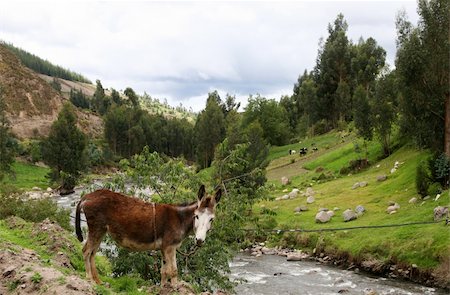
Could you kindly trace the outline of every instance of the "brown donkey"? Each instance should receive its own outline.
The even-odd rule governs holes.
[[[163,260],[161,270],[161,285],[164,285],[170,281],[173,285],[177,283],[177,275],[176,252],[182,241],[190,232],[194,231],[198,247],[203,243],[214,219],[215,207],[221,196],[221,188],[216,192],[215,196],[206,196],[204,184],[198,191],[198,200],[188,205],[175,205],[148,203],[136,198],[126,196],[122,194],[106,190],[98,190],[84,196],[77,205],[75,222],[77,238],[82,242],[83,238],[80,225],[80,212],[84,212],[88,227],[88,237],[83,249],[83,253],[87,278],[94,280],[97,284],[101,283],[95,264],[95,255],[105,234],[109,233],[118,245],[133,251],[162,250]]]

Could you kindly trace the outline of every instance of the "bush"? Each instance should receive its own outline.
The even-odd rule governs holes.
[[[331,130],[330,126],[327,124],[326,120],[322,119],[314,124],[308,131],[308,136],[312,136],[311,137],[324,134]]]
[[[431,183],[428,188],[428,195],[432,196],[436,196],[438,194],[442,193],[442,187],[440,183],[436,182],[432,183]]]
[[[53,200],[47,198],[45,199],[38,199],[26,200],[17,194],[2,194],[0,197],[0,219],[4,219],[10,216],[16,216],[31,222],[40,222],[47,218],[58,223],[62,227],[68,230],[71,230],[70,221],[70,211],[67,209],[60,209]]]
[[[416,171],[416,185],[417,193],[421,195],[423,197],[427,196],[429,187],[430,185],[430,178],[427,166],[424,162],[422,162],[418,164]]]
[[[431,172],[431,177],[433,181],[438,182],[445,188],[448,188],[449,184],[450,164],[450,158],[447,157],[445,153],[443,153],[439,155],[436,155],[432,158],[429,161],[429,169]]]

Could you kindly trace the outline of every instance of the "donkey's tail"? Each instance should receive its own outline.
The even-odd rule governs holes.
[[[80,218],[81,208],[81,204],[82,200],[81,199],[79,203],[78,203],[76,208],[75,223],[76,234],[79,241],[81,242],[83,241],[83,237],[81,229],[81,222]]]

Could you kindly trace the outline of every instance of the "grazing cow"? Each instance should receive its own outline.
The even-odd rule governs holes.
[[[303,156],[307,154],[308,148],[304,147],[300,148],[299,152],[300,156]]]
[[[109,233],[118,245],[133,251],[162,250],[163,260],[161,268],[161,286],[169,282],[173,285],[177,283],[177,275],[176,252],[183,240],[190,232],[194,231],[197,246],[201,246],[205,239],[214,218],[216,205],[221,196],[221,189],[218,190],[214,196],[206,195],[204,184],[198,191],[198,200],[187,205],[175,205],[148,203],[136,198],[107,190],[98,190],[82,197],[76,208],[76,233],[79,240],[83,241],[80,223],[80,212],[84,212],[88,228],[88,237],[83,249],[83,253],[87,277],[99,284],[101,283],[95,264],[95,255],[105,234]]]
[[[296,150],[291,150],[290,148],[289,153],[289,155],[296,154]]]

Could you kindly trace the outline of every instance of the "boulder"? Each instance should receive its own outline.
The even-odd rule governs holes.
[[[415,197],[414,197],[410,199],[409,202],[411,204],[415,204],[417,202],[417,198]]]
[[[309,196],[307,199],[307,204],[312,204],[315,200],[314,196]]]
[[[290,182],[289,178],[288,178],[284,176],[281,178],[281,184],[284,185],[288,185]]]
[[[395,205],[390,205],[386,210],[388,214],[392,214],[394,213],[390,213],[394,211],[398,211],[399,208],[400,210],[400,205],[397,203],[393,204]]]
[[[439,207],[434,208],[434,219],[435,221],[439,221],[443,218],[447,216],[449,213],[449,207],[445,206],[446,207],[441,206],[437,206]]]
[[[45,190],[49,193],[53,191],[53,189],[49,187]]]
[[[360,187],[360,183],[358,182],[356,182],[352,187],[353,190],[359,187]]]
[[[297,197],[298,195],[298,191],[293,191],[295,190],[292,191],[288,194],[289,198],[293,199]]]
[[[368,183],[367,181],[361,181],[363,182],[359,182],[359,187],[365,187],[369,184]]]
[[[281,198],[281,200],[285,200],[289,199],[289,195],[283,195]]]
[[[377,181],[380,182],[385,181],[387,179],[387,175],[380,175],[378,176],[377,177]]]
[[[331,217],[327,212],[323,211],[321,211],[316,214],[315,219],[316,223],[325,223],[329,221],[330,221]]]
[[[293,253],[288,253],[286,257],[287,261],[300,261],[308,258],[309,256],[308,254],[300,252],[291,252]]]
[[[331,217],[333,217],[335,215],[334,211],[330,210],[325,212]]]
[[[294,212],[301,212],[310,210],[307,208],[309,207],[307,207],[303,205],[301,206],[299,206],[294,209]]]
[[[357,219],[357,214],[353,211],[354,210],[348,209],[343,212],[343,218],[345,222],[351,221]]]
[[[365,211],[366,211],[364,206],[360,205],[359,205],[355,208],[355,212],[359,215],[363,214]]]
[[[32,188],[33,191],[41,191],[41,188],[35,186],[35,187]]]
[[[314,196],[315,194],[314,190],[310,187],[309,186],[306,190],[305,195],[309,197],[310,196]]]

